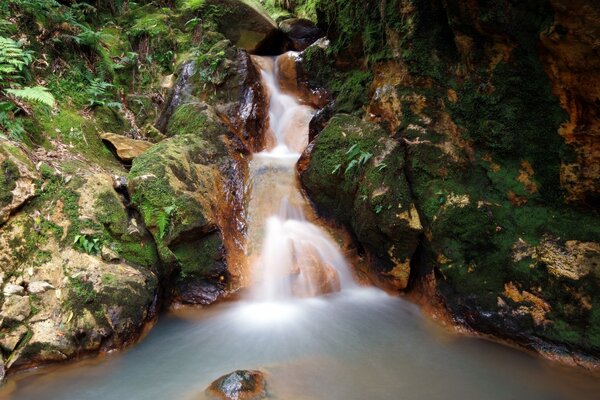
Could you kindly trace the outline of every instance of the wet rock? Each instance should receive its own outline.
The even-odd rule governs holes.
[[[181,121],[172,125],[171,120],[177,113],[186,120],[196,115],[181,115],[187,110],[198,111],[196,107],[211,105],[219,116],[248,149],[257,151],[262,149],[264,141],[264,131],[267,109],[268,109],[259,71],[252,62],[248,53],[232,46],[230,41],[223,39],[215,43],[207,52],[203,61],[197,63],[192,61],[183,63],[179,73],[179,78],[164,107],[156,127],[168,136],[192,133],[181,129]],[[222,60],[216,66],[209,61],[216,58]]]
[[[169,122],[168,131],[181,133],[158,144],[134,161],[128,178],[132,204],[139,212],[141,218],[157,243],[160,259],[169,271],[178,271],[182,279],[175,279],[179,284],[186,280],[209,279],[222,276],[225,269],[224,258],[239,252],[238,229],[234,225],[241,205],[237,203],[240,198],[229,194],[226,189],[238,182],[240,172],[230,152],[229,147],[234,137],[216,114],[213,108],[201,103],[188,103],[180,106]],[[239,278],[241,271],[232,269],[228,272]]]
[[[165,132],[170,119],[179,105],[189,100],[191,92],[190,78],[196,71],[196,63],[190,60],[183,63],[177,73],[177,79],[173,88],[169,93],[168,99],[164,104],[156,122],[155,127],[161,134]]]
[[[206,390],[207,395],[212,399],[231,400],[259,400],[267,398],[266,379],[262,372],[254,370],[238,370],[234,372],[223,376],[214,381]]]
[[[177,287],[177,300],[183,303],[191,304],[206,305],[212,304],[225,294],[224,284],[208,282],[205,280],[197,280],[185,279]]]
[[[312,85],[303,68],[303,53],[289,52],[278,57],[277,62],[277,68],[281,89],[285,92],[289,93],[303,102],[317,108],[321,108],[331,101],[331,96],[324,88]]]
[[[334,114],[334,104],[331,102],[324,107],[318,110],[314,115],[309,124],[309,142],[312,142],[317,136],[325,127]]]
[[[311,147],[303,155],[299,163],[302,183],[322,214],[332,216],[351,227],[359,241],[373,257],[373,265],[381,279],[396,288],[402,289],[406,287],[410,271],[410,260],[416,250],[423,228],[404,173],[405,160],[404,149],[375,124],[366,123],[355,117],[338,114],[331,119],[328,124],[312,143]]]
[[[150,148],[154,144],[141,140],[136,140],[117,134],[107,132],[100,135],[102,139],[110,144],[116,153],[117,157],[124,162],[130,162],[144,152]]]
[[[300,18],[293,18],[282,21],[279,25],[279,29],[291,39],[293,46],[293,50],[298,51],[302,51],[319,39],[325,36],[322,30],[315,25],[312,21]]]
[[[51,284],[45,281],[32,281],[34,282],[29,282],[27,286],[27,291],[30,293],[34,294],[38,294],[43,293],[49,290],[53,290],[54,288]]]
[[[323,263],[316,254],[312,254],[304,252],[302,257],[306,257],[298,267],[297,271],[292,271],[292,292],[295,297],[313,297],[338,292],[340,291],[340,279],[337,270],[331,266]]]

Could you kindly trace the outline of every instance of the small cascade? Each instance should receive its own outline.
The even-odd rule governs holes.
[[[254,282],[251,288],[251,299],[261,301],[272,301],[315,296],[335,292],[355,285],[347,264],[338,246],[326,231],[309,221],[306,215],[311,209],[299,190],[295,172],[295,165],[301,153],[308,144],[308,126],[314,112],[313,108],[301,104],[293,97],[282,92],[278,83],[277,64],[275,57],[254,57],[255,62],[261,69],[264,85],[269,94],[269,117],[270,127],[267,132],[269,145],[265,151],[255,154],[250,164],[251,193],[248,209],[249,232],[248,237],[248,255],[253,266]]]

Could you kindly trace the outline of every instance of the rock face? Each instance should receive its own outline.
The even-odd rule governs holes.
[[[579,0],[574,3],[561,0],[554,0],[549,2],[554,10],[554,23],[548,30],[540,35],[540,40],[543,50],[541,54],[546,71],[551,81],[553,93],[559,98],[562,108],[567,111],[569,118],[568,122],[562,126],[559,132],[565,139],[566,143],[573,146],[576,156],[573,160],[565,160],[561,167],[561,183],[568,192],[570,200],[586,202],[597,207],[600,203],[600,116],[598,112],[598,100],[600,96],[600,78],[597,72],[600,68],[600,49],[597,42],[600,37],[600,6],[592,1]]]
[[[3,300],[0,314],[2,339],[0,346],[7,362],[6,368],[19,368],[72,358],[81,353],[122,346],[133,341],[155,313],[159,271],[154,244],[127,211],[118,195],[114,192],[112,178],[105,173],[90,168],[89,164],[78,164],[77,173],[67,178],[46,172],[46,178],[37,197],[24,209],[10,219],[0,230],[0,244]],[[110,249],[116,256],[107,262],[99,256],[103,248]]]
[[[34,183],[37,178],[37,173],[25,153],[20,149],[9,142],[0,139],[0,226],[7,221],[11,214],[17,210],[35,195],[35,185]]]
[[[581,1],[569,8],[561,1],[503,5],[471,1],[457,2],[412,2],[398,1],[377,2],[380,14],[369,14],[370,4],[354,1],[351,14],[325,0],[316,5],[320,26],[329,33],[331,61],[315,47],[305,57],[304,68],[337,97],[332,119],[320,117],[314,121],[313,144],[302,160],[301,176],[308,193],[322,211],[351,226],[359,243],[368,249],[388,249],[389,244],[412,236],[382,229],[392,216],[378,220],[377,215],[402,204],[407,215],[417,215],[420,223],[404,253],[392,257],[379,250],[378,259],[397,260],[398,270],[418,288],[420,281],[434,282],[434,290],[459,323],[545,351],[552,348],[581,357],[599,357],[599,323],[597,246],[600,241],[600,218],[595,207],[598,188],[595,138],[598,122],[595,85],[598,56],[598,6],[592,1]],[[361,168],[360,157],[351,167],[351,137],[361,137],[360,150],[371,155]],[[368,185],[376,166],[383,164],[382,174],[393,171],[394,183]],[[380,140],[371,141],[365,120],[381,126]],[[409,201],[397,201],[385,187],[402,188]],[[382,143],[395,150],[378,157]],[[334,113],[342,110],[359,115],[363,120]],[[390,264],[380,276],[390,278]],[[333,128],[342,130],[334,141]]]
[[[403,289],[407,286],[410,269],[410,260],[416,249],[422,229],[420,219],[412,199],[408,183],[404,175],[404,149],[378,126],[347,115],[336,115],[317,137],[303,157],[311,159],[307,162],[301,159],[301,179],[308,193],[321,211],[330,215],[349,226],[372,257],[377,272],[396,288]]]
[[[170,95],[158,120],[157,127],[169,136],[187,132],[167,132],[168,121],[179,106],[188,102],[201,101],[213,106],[219,116],[244,144],[248,150],[261,150],[263,145],[263,132],[267,115],[266,99],[262,85],[260,74],[252,62],[248,53],[231,45],[230,41],[216,33],[206,38],[203,44],[204,54],[197,60],[190,60],[182,64],[177,82]]]
[[[263,372],[252,370],[239,370],[223,376],[214,381],[206,390],[207,395],[212,399],[227,400],[258,400],[267,399],[266,381]]]

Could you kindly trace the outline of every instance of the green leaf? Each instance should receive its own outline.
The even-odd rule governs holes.
[[[359,159],[359,163],[360,165],[364,165],[371,159],[372,155],[371,153],[365,152],[361,152],[360,155]]]
[[[357,166],[358,162],[357,160],[352,160],[345,169],[344,174],[346,174],[355,167]]]
[[[341,164],[337,164],[334,169],[333,169],[331,173],[332,175],[338,173],[341,168],[342,164],[340,163]]]
[[[56,102],[54,97],[48,90],[48,89],[42,86],[36,86],[34,87],[27,87],[20,89],[5,89],[6,93],[13,95],[15,97],[28,102],[36,102],[47,106],[51,108],[54,108]]]
[[[346,152],[347,160],[349,160],[353,159],[360,153],[360,149],[358,144],[354,144],[354,145],[350,147],[350,149]]]

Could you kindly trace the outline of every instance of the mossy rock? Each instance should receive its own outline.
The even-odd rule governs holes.
[[[27,202],[35,196],[35,185],[38,175],[33,165],[24,152],[18,147],[9,142],[0,139],[0,226],[7,221],[9,217]]]
[[[179,107],[171,119],[166,130],[175,136],[161,142],[134,160],[128,178],[132,204],[139,212],[144,224],[149,230],[158,246],[159,257],[163,263],[179,270],[185,276],[197,276],[213,277],[222,275],[223,269],[213,255],[222,248],[222,241],[209,239],[221,237],[218,231],[222,211],[226,204],[223,191],[227,177],[223,173],[231,162],[228,145],[231,135],[209,106],[199,103],[188,103]],[[198,248],[206,248],[202,253],[194,253]]]
[[[330,215],[350,227],[359,241],[378,261],[374,264],[381,276],[385,276],[399,288],[406,288],[410,269],[409,262],[416,249],[422,229],[419,216],[412,199],[409,186],[404,173],[404,146],[392,139],[378,126],[348,115],[339,114],[334,116],[313,143],[309,158],[302,163],[301,179],[309,195],[321,212]]]

